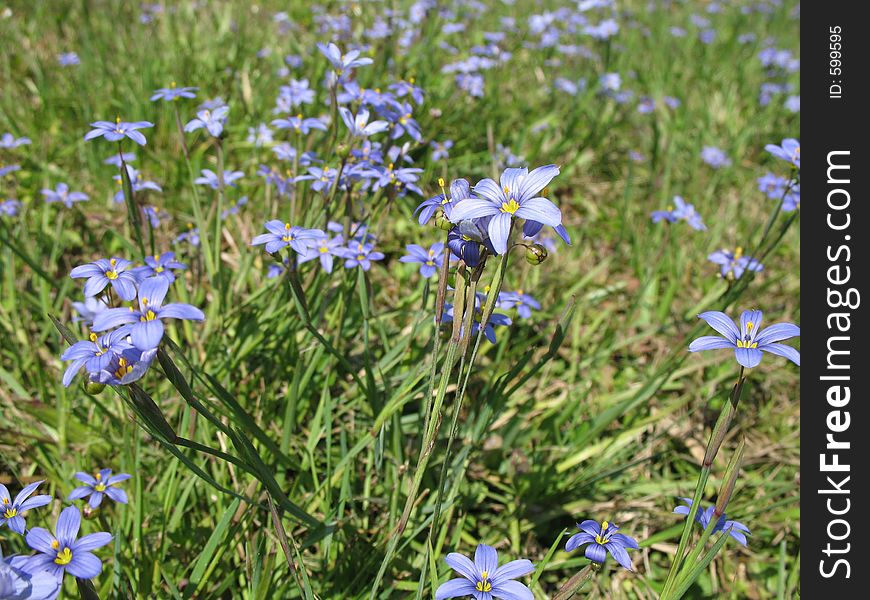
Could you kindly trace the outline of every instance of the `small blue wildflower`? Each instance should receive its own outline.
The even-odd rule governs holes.
[[[0,136],[0,148],[5,149],[14,149],[24,145],[28,145],[32,143],[30,138],[24,137],[17,138],[11,133],[7,132]]]
[[[343,236],[339,235],[329,238],[325,233],[310,242],[304,253],[299,255],[298,262],[300,264],[316,259],[318,259],[323,269],[328,273],[332,272],[334,264],[334,257],[344,258]]]
[[[535,567],[528,559],[522,559],[511,561],[498,567],[498,554],[495,548],[480,543],[476,549],[473,562],[463,555],[455,552],[447,554],[444,561],[462,577],[452,579],[440,585],[435,593],[435,600],[472,596],[478,600],[490,600],[495,597],[507,600],[531,600],[534,596],[529,588],[515,579],[523,576],[533,571]]]
[[[90,381],[106,385],[123,386],[137,381],[145,375],[156,356],[157,348],[143,351],[132,347],[118,354],[113,354],[111,361],[108,366],[97,373],[91,373],[89,377]]]
[[[66,572],[79,579],[92,579],[102,572],[102,562],[91,552],[110,543],[113,539],[111,534],[104,532],[97,532],[77,539],[81,522],[81,513],[77,507],[69,506],[60,513],[55,527],[56,537],[47,530],[40,527],[30,529],[25,538],[28,545],[39,553],[30,559],[30,566],[48,569],[59,581]]]
[[[17,215],[21,208],[21,202],[15,199],[6,199],[0,203],[0,215],[12,217]]]
[[[144,260],[145,265],[137,267],[132,270],[136,277],[141,281],[151,277],[162,277],[167,279],[170,283],[174,281],[176,277],[172,270],[183,270],[187,268],[185,264],[175,260],[175,252],[166,252],[159,254],[146,256]]]
[[[19,171],[21,169],[20,165],[14,164],[10,164],[5,166],[0,166],[0,178],[1,178],[13,172]]]
[[[270,145],[273,143],[273,132],[265,123],[261,123],[255,128],[248,128],[248,135],[246,139],[247,142],[252,144],[257,148]]]
[[[93,476],[83,472],[75,472],[75,478],[86,485],[74,489],[67,498],[67,502],[89,497],[88,503],[91,509],[98,509],[105,495],[117,503],[128,504],[127,495],[124,490],[113,486],[131,478],[131,474],[120,473],[112,476],[112,469],[102,469]]]
[[[371,261],[379,261],[384,258],[384,254],[374,250],[373,244],[360,241],[352,241],[342,252],[342,256],[345,260],[344,264],[345,268],[353,268],[359,266],[365,271],[369,271],[371,267]]]
[[[84,288],[84,295],[88,297],[95,296],[104,290],[109,283],[122,300],[130,302],[136,295],[136,286],[138,282],[134,272],[130,267],[132,263],[128,260],[114,257],[110,259],[98,259],[97,261],[73,268],[70,273],[70,278],[87,278]]]
[[[72,361],[63,375],[62,382],[65,387],[69,387],[73,379],[83,366],[89,374],[96,374],[109,367],[114,356],[132,348],[131,344],[127,341],[128,332],[120,329],[98,337],[95,333],[91,333],[88,340],[79,341],[65,350],[61,356],[62,361]]]
[[[58,202],[62,203],[68,208],[72,208],[73,204],[77,202],[87,201],[89,199],[88,195],[82,192],[70,192],[69,186],[65,183],[58,183],[54,190],[47,188],[42,189],[41,192],[43,195],[45,202],[50,203]]]
[[[182,98],[195,98],[198,87],[177,87],[175,82],[172,82],[169,88],[161,88],[155,91],[150,98],[152,102],[160,100],[169,101],[173,101]]]
[[[604,563],[608,552],[625,570],[634,571],[628,554],[627,549],[638,549],[639,545],[635,539],[621,533],[617,533],[619,527],[605,520],[599,525],[595,520],[586,520],[576,526],[582,531],[570,537],[566,544],[566,551],[570,552],[583,545],[588,544],[585,551],[585,556],[594,563],[600,564]]]
[[[484,251],[494,254],[496,253],[489,238],[485,227],[480,223],[468,219],[461,222],[448,233],[447,243],[453,255],[462,260],[469,266],[474,267],[479,264],[484,255]]]
[[[739,279],[743,274],[747,270],[754,272],[759,272],[763,270],[763,265],[758,261],[751,257],[743,255],[743,249],[738,247],[732,252],[726,249],[719,250],[712,253],[708,256],[708,260],[721,266],[720,272],[721,278],[734,279]]]
[[[221,219],[224,220],[231,215],[238,215],[242,207],[248,203],[248,196],[242,196],[234,205],[229,208],[222,211],[221,215]]]
[[[800,144],[798,140],[793,138],[785,138],[779,146],[772,144],[765,145],[765,149],[776,157],[788,162],[798,169],[800,169]]]
[[[761,310],[747,310],[742,313],[740,320],[740,328],[724,313],[717,311],[709,311],[697,315],[723,336],[703,336],[693,341],[689,346],[689,351],[694,352],[717,349],[733,349],[738,363],[744,367],[751,368],[758,366],[765,352],[785,357],[800,367],[800,352],[794,348],[777,342],[800,336],[800,327],[790,323],[778,323],[761,330],[760,326],[763,314]]]
[[[194,183],[201,185],[205,185],[216,190],[220,188],[221,182],[218,174],[208,169],[201,169],[201,176],[195,179]],[[223,172],[223,182],[224,186],[236,187],[234,182],[244,177],[244,172],[228,170]]]
[[[325,235],[321,230],[304,228],[277,220],[270,220],[264,225],[268,233],[256,236],[251,242],[251,246],[264,245],[267,253],[273,254],[288,245],[298,254],[305,255],[308,250],[309,243],[319,239]]]
[[[686,221],[692,228],[701,231],[705,231],[706,227],[702,220],[700,215],[696,212],[693,205],[686,202],[679,196],[673,197],[673,204],[668,210],[662,211],[652,211],[651,216],[653,223],[657,223],[663,220],[667,222],[672,223],[682,220]]]
[[[206,108],[197,112],[196,117],[188,122],[184,127],[184,132],[191,132],[203,128],[205,128],[212,137],[220,137],[223,131],[227,118],[229,110],[229,106],[223,105],[213,109]]]
[[[415,78],[411,78],[407,81],[399,81],[389,85],[389,89],[395,93],[396,97],[401,98],[409,95],[417,105],[422,104],[424,100],[424,94],[423,89],[415,85]]]
[[[146,190],[150,190],[162,192],[162,189],[156,182],[145,180],[141,177],[140,172],[131,165],[125,164],[127,173],[130,180],[132,191],[136,193]],[[114,201],[119,204],[124,202],[123,179],[120,174],[113,177],[119,188],[113,197]]]
[[[30,564],[30,557],[22,556],[15,556],[4,558],[0,551],[0,598],[12,600],[56,600],[60,590],[60,583],[54,575],[46,569],[33,568]]]
[[[526,319],[530,318],[532,314],[532,310],[540,310],[541,306],[537,300],[520,289],[514,292],[505,292],[499,296],[500,303],[500,307],[504,309],[510,309],[516,307],[518,313],[520,317]]]
[[[192,246],[197,248],[200,244],[200,240],[198,232],[198,228],[189,223],[188,226],[188,230],[179,234],[172,242],[176,244],[184,242],[188,242]]]
[[[98,313],[108,308],[107,304],[102,300],[95,296],[85,298],[84,302],[73,302],[72,307],[79,315],[72,318],[73,322],[82,322],[87,326],[91,326],[94,318]]]
[[[787,110],[793,113],[797,113],[800,112],[800,96],[798,95],[787,96],[784,106]]]
[[[277,119],[272,121],[271,125],[279,129],[291,129],[304,135],[308,135],[312,129],[317,129],[323,131],[327,131],[327,126],[322,120],[315,118],[303,118],[301,114],[297,114],[288,118]]]
[[[101,121],[97,121],[90,124],[93,129],[84,136],[84,140],[91,140],[99,137],[103,137],[107,140],[112,142],[119,141],[126,137],[130,139],[141,146],[146,145],[146,137],[137,130],[140,129],[154,127],[153,123],[147,121],[131,122],[122,122],[119,116],[115,122]]]
[[[508,239],[513,219],[518,218],[556,228],[561,226],[561,211],[549,200],[539,195],[555,176],[559,174],[559,167],[552,165],[546,165],[533,170],[509,168],[504,171],[498,184],[492,179],[484,179],[472,188],[478,198],[468,198],[453,207],[450,217],[451,222],[458,223],[464,220],[491,217],[487,226],[489,237],[497,254],[504,254],[507,250]]]
[[[701,159],[710,166],[716,169],[729,166],[731,165],[731,160],[727,156],[724,151],[716,147],[710,146],[704,146],[701,153]]]
[[[131,152],[125,152],[120,155],[116,152],[103,161],[104,164],[112,165],[119,169],[121,168],[123,158],[123,163],[128,164],[136,160],[136,154]]]
[[[739,522],[727,519],[727,514],[721,514],[713,528],[712,534],[721,531],[726,532],[741,545],[746,546],[747,542],[746,536],[751,534],[747,526]],[[704,531],[715,515],[715,507],[711,505],[704,509],[699,509],[695,516],[695,522],[699,524]],[[693,501],[691,498],[680,497],[684,504],[675,508],[673,512],[688,517]]]
[[[23,513],[32,509],[49,504],[52,499],[50,495],[39,495],[31,497],[33,493],[43,481],[39,480],[23,487],[13,500],[6,485],[0,484],[0,521],[0,527],[7,525],[10,530],[20,535],[25,535],[26,523]]]
[[[410,244],[406,246],[408,254],[399,259],[400,262],[409,263],[420,263],[419,273],[423,278],[428,278],[437,273],[443,264],[443,258],[444,242],[437,242],[427,250],[416,244]]]
[[[497,339],[495,330],[495,326],[508,326],[512,325],[512,319],[506,315],[498,312],[493,312],[490,316],[489,320],[483,333],[485,338],[493,344],[497,343]],[[476,296],[474,311],[472,318],[472,324],[471,337],[477,335],[480,329],[480,324],[483,313],[481,306],[481,296]],[[442,319],[442,323],[452,323],[454,316],[454,309],[453,305],[449,303],[445,303],[445,310]],[[464,322],[461,329],[464,334]]]
[[[93,327],[95,331],[105,331],[123,325],[129,325],[125,330],[129,335],[134,346],[140,350],[149,350],[157,347],[162,339],[164,332],[163,319],[204,320],[205,316],[200,309],[187,304],[175,303],[162,305],[171,283],[164,277],[153,277],[142,281],[138,291],[138,310],[133,307],[125,308],[110,308],[95,317]]]
[[[438,162],[449,158],[449,150],[453,147],[454,143],[453,141],[448,139],[443,142],[431,141],[430,146],[432,149],[432,154],[431,156],[432,160]]]
[[[80,64],[80,59],[78,55],[74,52],[65,52],[57,55],[57,60],[59,65],[64,66],[75,66]]]
[[[453,208],[456,204],[468,198],[472,197],[470,185],[465,179],[456,179],[451,182],[449,190],[449,195],[441,194],[428,199],[423,202],[415,209],[415,213],[419,212],[418,221],[421,226],[426,224],[436,212],[438,208],[442,208],[449,220]]]
[[[368,110],[361,107],[355,116],[345,107],[340,107],[339,111],[343,121],[348,128],[352,136],[363,138],[385,131],[391,126],[387,121],[380,120],[376,120],[369,123],[369,118],[370,114]]]
[[[347,71],[359,67],[368,65],[373,63],[373,59],[365,57],[359,58],[361,53],[355,49],[345,54],[344,55],[336,44],[331,42],[327,44],[318,43],[317,47],[329,61],[332,66],[334,71],[340,78],[345,75]]]

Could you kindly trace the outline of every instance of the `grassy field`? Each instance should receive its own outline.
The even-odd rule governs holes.
[[[741,370],[730,350],[689,353],[690,341],[713,332],[696,315],[706,310],[764,310],[765,323],[799,322],[799,211],[760,189],[758,178],[796,173],[764,147],[799,135],[799,6],[793,1],[682,2],[527,0],[308,2],[93,2],[11,2],[0,8],[0,133],[12,134],[0,151],[0,479],[12,493],[37,480],[52,502],[27,513],[27,528],[53,528],[64,506],[83,509],[82,533],[111,532],[112,542],[95,551],[103,570],[87,584],[66,573],[61,598],[430,598],[454,574],[443,558],[452,551],[471,556],[480,542],[496,548],[501,560],[530,559],[536,570],[520,579],[537,598],[553,598],[573,575],[586,579],[576,598],[674,598],[664,587],[686,520],[672,510],[695,491],[708,440]],[[745,547],[723,532],[721,548],[684,593],[687,598],[799,598],[799,367],[771,354],[746,377],[739,405],[701,494],[705,507],[722,495],[729,460],[742,453],[742,465],[726,513],[752,530]],[[103,258],[142,259],[172,251],[182,263],[166,299],[202,310],[205,320],[168,320],[156,357],[143,377],[126,385],[88,386],[84,370],[65,388],[63,352],[92,331],[72,303],[84,302],[83,280],[69,277],[72,268]],[[550,255],[538,266],[526,260],[527,247],[488,257],[482,268],[453,261],[442,282],[401,259],[409,243],[428,247],[447,238],[444,216],[420,226],[413,210],[457,178],[498,181],[505,167],[559,166],[561,170],[541,194],[558,206],[570,246],[547,225],[534,241]],[[271,256],[254,239],[272,219],[341,236],[351,261],[374,244],[368,271],[337,253],[331,273],[316,259],[296,264],[297,252],[286,246]],[[615,522],[641,546],[630,552],[634,573],[611,558],[592,571],[582,549],[567,553],[565,543],[584,519]],[[476,285],[488,313],[496,291],[526,293],[541,305],[529,315],[513,301],[495,307],[497,343],[434,320],[445,296],[457,316]],[[125,474],[126,505],[105,497],[98,510],[68,496],[80,483],[73,475],[106,469]],[[93,121],[147,122],[145,144],[85,138]],[[724,279],[709,253],[738,247],[765,269]],[[184,127],[213,99],[230,107],[220,135]],[[337,108],[359,113],[361,100],[387,130],[354,138]],[[674,205],[675,195],[692,204],[706,227],[650,218]],[[317,45],[331,42],[373,62],[337,70]],[[2,555],[32,554],[28,538],[0,526]],[[195,98],[150,101],[154,91],[195,85]],[[309,133],[271,123],[298,115],[319,120]],[[89,199],[49,202],[59,183]],[[110,284],[96,302],[128,306]],[[138,172],[103,163],[121,150]],[[204,168],[215,173],[215,186],[194,183]],[[433,144],[453,141],[445,158]]]

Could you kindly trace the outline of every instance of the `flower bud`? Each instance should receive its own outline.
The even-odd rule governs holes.
[[[343,160],[347,159],[350,155],[351,149],[349,145],[344,143],[339,143],[336,149],[336,153],[339,158]]]
[[[84,383],[84,390],[87,394],[92,395],[97,395],[101,393],[106,386],[104,384],[97,382],[88,381]]]
[[[447,217],[445,211],[439,208],[436,212],[434,216],[435,222],[436,227],[444,231],[451,231],[454,226]]]
[[[542,245],[537,243],[530,246],[527,246],[525,256],[527,262],[533,265],[538,265],[544,262],[548,257],[548,250]]]

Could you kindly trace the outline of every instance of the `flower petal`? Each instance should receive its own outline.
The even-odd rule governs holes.
[[[800,366],[800,352],[794,348],[785,344],[773,343],[769,343],[762,346],[759,345],[758,349],[767,352],[784,357],[790,360],[798,366]]]
[[[132,341],[135,347],[141,350],[148,350],[157,347],[162,339],[164,332],[164,328],[163,323],[158,319],[141,322],[132,327],[130,332]]]
[[[756,348],[735,348],[735,353],[738,363],[747,368],[755,368],[760,362],[763,354],[762,351]]]
[[[504,254],[507,250],[507,246],[509,239],[512,219],[510,214],[502,212],[494,216],[490,221],[488,227],[489,238],[494,248],[498,254]],[[471,200],[465,201],[470,202]]]
[[[533,571],[535,567],[532,562],[526,559],[519,559],[507,563],[498,568],[489,575],[492,580],[494,585],[498,582],[510,579],[515,579]]]
[[[589,543],[594,542],[595,536],[584,531],[573,535],[569,538],[566,544],[565,551],[570,552],[583,545]]]
[[[33,527],[27,533],[25,539],[26,542],[32,549],[42,553],[52,553],[53,549],[51,545],[55,539],[46,528],[38,527]]]
[[[611,542],[606,545],[605,547],[619,564],[629,571],[633,571],[632,563],[627,551],[622,545],[611,538]]]
[[[66,566],[65,571],[78,578],[85,579],[92,579],[99,575],[102,570],[102,562],[93,554],[86,551],[80,551],[77,553],[73,554],[72,560]]]
[[[467,579],[463,578],[456,578],[450,580],[439,586],[435,593],[436,600],[441,600],[451,598],[470,596],[474,594],[475,590],[475,585]]]
[[[464,220],[469,219],[475,219],[495,215],[500,213],[500,209],[493,203],[483,199],[475,198],[468,198],[458,204],[454,205],[450,213],[450,220],[454,223],[459,223]]]
[[[759,346],[775,342],[777,342],[800,336],[800,328],[796,325],[789,323],[777,323],[766,328],[758,334],[755,340]]]
[[[470,559],[463,555],[455,552],[448,554],[445,558],[445,562],[453,569],[468,579],[474,581],[478,579],[478,574],[474,564]]]
[[[62,510],[58,518],[56,526],[56,532],[58,541],[63,545],[70,546],[74,541],[79,531],[81,520],[81,515],[79,509],[74,506],[70,506]]]
[[[719,311],[708,311],[698,315],[698,317],[704,320],[714,329],[722,335],[736,344],[740,332],[730,317],[724,313]]]
[[[540,193],[560,172],[559,166],[552,164],[533,169],[520,183],[519,196],[522,198],[530,198]]]
[[[703,336],[693,341],[688,348],[690,352],[694,352],[718,349],[735,348],[735,344],[732,342],[720,336]]]
[[[538,197],[525,200],[515,214],[517,217],[532,221],[540,222],[551,227],[558,227],[561,223],[561,210],[546,198]]]
[[[476,549],[475,553],[474,562],[475,566],[479,572],[486,571],[490,576],[498,569],[498,557],[497,552],[493,547],[483,544],[479,544]]]
[[[520,582],[512,580],[508,580],[497,584],[493,584],[492,594],[494,598],[505,600],[534,600],[534,595],[527,586]]]
[[[605,546],[593,542],[586,547],[585,556],[591,561],[602,565],[606,559],[607,552]]]
[[[104,532],[99,532],[87,535],[75,541],[71,548],[75,557],[75,552],[81,552],[90,551],[104,546],[108,544],[112,541],[113,537],[110,533]]]

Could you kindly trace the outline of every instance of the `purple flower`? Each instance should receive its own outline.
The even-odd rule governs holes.
[[[451,222],[458,223],[464,220],[491,217],[487,226],[489,237],[496,252],[501,255],[507,251],[507,245],[513,218],[521,218],[533,223],[539,223],[555,228],[561,226],[561,212],[551,201],[539,195],[542,191],[559,172],[559,168],[553,164],[536,168],[530,172],[526,169],[507,168],[500,178],[500,184],[488,178],[479,182],[473,189],[478,198],[469,198],[454,206],[450,216]],[[523,228],[527,236],[532,233]]]
[[[12,149],[17,148],[23,145],[28,145],[32,143],[30,139],[26,137],[16,138],[12,134],[7,132],[0,136],[0,148],[7,149]]]
[[[369,271],[371,267],[371,261],[379,261],[384,258],[384,254],[374,250],[373,244],[355,240],[348,245],[341,254],[345,259],[344,268],[353,268],[359,266],[365,271]]]
[[[161,188],[156,182],[145,180],[140,176],[140,172],[131,165],[125,164],[128,176],[130,180],[132,191],[135,193],[147,190],[162,192]],[[120,174],[113,177],[120,189],[115,193],[113,198],[116,203],[124,203],[123,180]]]
[[[80,64],[80,59],[78,55],[74,52],[65,52],[57,55],[58,64],[62,66],[75,66]]]
[[[195,179],[194,183],[208,186],[216,190],[220,188],[221,182],[218,174],[208,169],[201,169],[201,176]],[[244,172],[228,170],[223,172],[223,183],[225,186],[236,187],[234,183],[237,180],[244,177]]]
[[[522,290],[518,290],[514,292],[505,292],[500,295],[500,307],[504,309],[508,309],[516,307],[519,316],[525,319],[531,318],[532,310],[540,310],[541,306],[539,302],[534,298],[526,293]]]
[[[47,188],[42,189],[41,192],[43,194],[45,202],[50,203],[59,202],[64,204],[67,208],[71,208],[75,202],[81,202],[90,199],[84,192],[69,192],[69,186],[65,183],[58,183],[54,190]]]
[[[0,203],[0,215],[12,217],[17,215],[21,208],[21,202],[15,199],[6,199]]]
[[[663,220],[672,223],[680,220],[684,220],[694,229],[701,231],[705,231],[706,227],[700,216],[695,210],[693,205],[685,202],[681,196],[676,196],[672,199],[674,204],[668,210],[662,211],[653,211],[651,215],[653,223],[657,223]]]
[[[173,303],[162,306],[170,284],[165,277],[153,277],[142,281],[138,291],[138,310],[133,307],[125,308],[110,308],[96,316],[94,320],[94,331],[105,331],[121,325],[130,325],[124,330],[130,335],[133,345],[140,350],[149,350],[158,347],[164,333],[163,319],[171,318],[189,320],[204,320],[205,316],[198,308],[187,304]]]
[[[766,352],[785,357],[800,367],[800,352],[794,348],[777,342],[800,336],[800,327],[790,323],[778,323],[761,330],[763,312],[759,310],[747,310],[742,313],[740,320],[740,328],[724,313],[717,311],[709,311],[697,315],[723,336],[703,336],[693,341],[689,347],[689,351],[694,352],[717,349],[734,349],[737,362],[745,368],[755,368],[762,360],[762,353]]]
[[[399,259],[400,262],[409,263],[420,263],[419,273],[423,278],[428,278],[437,273],[443,264],[443,258],[444,242],[437,242],[427,250],[420,246],[415,244],[410,244],[406,246],[408,254]]]
[[[724,531],[743,546],[747,546],[747,541],[746,536],[751,534],[747,526],[739,522],[727,519],[727,515],[722,513],[719,517],[713,529],[712,533]],[[715,507],[711,505],[704,509],[699,509],[695,516],[695,522],[699,524],[704,531],[715,515]],[[682,500],[685,506],[677,506],[673,512],[677,514],[688,516],[693,503],[692,499],[683,497]]]
[[[213,109],[206,108],[197,112],[196,117],[187,123],[184,127],[184,132],[191,132],[203,128],[207,130],[211,136],[218,137],[222,134],[229,111],[229,106],[223,105]]]
[[[174,269],[182,270],[187,268],[185,264],[175,260],[175,252],[166,252],[164,253],[145,257],[145,265],[133,269],[134,273],[140,281],[152,277],[162,277],[167,279],[171,284],[175,279],[175,274],[171,271]]]
[[[107,385],[127,385],[136,381],[145,375],[157,353],[157,347],[143,351],[132,347],[118,354],[113,354],[109,365],[97,373],[90,373],[90,380]]]
[[[292,226],[279,220],[272,220],[265,223],[265,227],[268,233],[256,236],[251,242],[251,246],[264,245],[267,253],[272,254],[287,246],[291,247],[297,254],[305,255],[308,251],[309,243],[324,236],[321,230],[304,228],[299,226]]]
[[[67,572],[76,578],[89,579],[96,577],[102,570],[102,563],[91,551],[106,545],[112,541],[112,536],[105,532],[94,533],[77,539],[81,522],[81,514],[77,507],[69,506],[61,512],[56,525],[56,537],[47,530],[40,527],[31,529],[26,536],[26,543],[39,553],[30,559],[30,566],[44,568],[52,572],[58,580]]]
[[[260,147],[269,145],[273,143],[273,132],[265,123],[261,123],[255,128],[248,128],[248,135],[246,139],[247,143],[252,143],[256,147]]]
[[[33,569],[30,564],[30,557],[16,556],[4,558],[0,552],[0,598],[15,600],[54,600],[59,593],[60,583],[52,573],[45,569]]]
[[[112,165],[119,169],[121,168],[122,164],[122,159],[123,157],[123,162],[128,164],[136,160],[136,156],[135,153],[128,153],[126,152],[119,156],[118,152],[113,154],[103,161],[104,164]]]
[[[432,153],[431,157],[433,161],[439,161],[449,159],[449,150],[453,147],[454,143],[453,141],[448,139],[443,142],[432,141],[430,145],[432,149]]]
[[[69,495],[67,500],[72,501],[89,497],[89,505],[93,510],[99,507],[104,496],[108,496],[112,500],[118,503],[127,504],[128,500],[127,495],[124,490],[113,486],[132,477],[128,474],[122,473],[112,476],[112,469],[102,469],[93,476],[83,472],[76,472],[74,477],[86,485],[75,488]]]
[[[40,480],[27,485],[12,500],[11,495],[5,485],[0,483],[0,526],[6,525],[14,532],[24,536],[26,528],[26,522],[22,514],[26,511],[49,504],[52,499],[50,495],[39,495],[30,497],[37,488],[44,481]]]
[[[484,249],[493,255],[495,253],[485,228],[482,224],[471,220],[464,220],[448,233],[447,243],[453,255],[462,260],[471,267],[477,266],[483,256]]]
[[[533,571],[535,567],[529,560],[525,559],[511,561],[499,567],[497,550],[485,544],[478,544],[473,561],[461,554],[453,552],[445,556],[445,562],[462,577],[452,579],[440,585],[435,594],[436,600],[472,596],[477,600],[489,600],[496,598],[507,600],[533,600],[534,596],[527,586],[514,580]]]
[[[109,367],[114,357],[133,347],[127,340],[128,332],[120,329],[98,337],[95,333],[91,333],[89,339],[77,342],[65,350],[61,356],[62,361],[72,361],[64,373],[62,382],[65,387],[69,387],[74,377],[83,366],[89,374],[96,374]]]
[[[798,169],[800,169],[800,144],[798,140],[793,138],[787,138],[782,141],[780,146],[769,144],[765,146],[765,149],[776,157],[790,163]]]
[[[13,172],[18,171],[21,169],[20,165],[14,164],[10,164],[6,166],[0,166],[0,177],[3,177]]]
[[[350,132],[352,136],[364,138],[384,131],[388,129],[390,125],[387,121],[379,120],[368,122],[370,114],[367,109],[360,108],[355,117],[346,107],[340,107],[339,110],[342,119]]]
[[[793,113],[800,112],[800,95],[792,95],[788,96],[784,105],[786,109]]]
[[[322,120],[315,118],[303,118],[301,114],[287,118],[272,120],[271,125],[279,129],[292,129],[304,135],[308,135],[312,129],[316,129],[326,131],[327,127]]]
[[[156,90],[150,98],[151,102],[159,100],[172,101],[182,98],[195,98],[196,96],[197,87],[177,87],[175,82],[172,82],[169,88],[163,88]]]
[[[198,233],[198,228],[193,227],[189,222],[188,226],[188,230],[179,234],[172,242],[177,244],[186,241],[193,247],[198,247],[200,243],[200,239]]]
[[[298,259],[299,264],[301,264],[318,258],[322,267],[327,273],[332,273],[335,257],[343,257],[343,248],[344,240],[342,236],[338,235],[330,239],[327,235],[323,234],[315,240],[305,249],[305,253],[301,254]],[[269,275],[273,277],[276,275]]]
[[[640,548],[635,539],[617,532],[619,527],[605,520],[600,526],[595,520],[586,520],[576,526],[582,531],[570,537],[566,544],[566,551],[570,552],[583,545],[588,544],[585,551],[585,556],[594,563],[600,564],[604,563],[608,552],[625,570],[634,571],[627,550]]]
[[[737,247],[733,253],[726,249],[719,250],[712,253],[707,258],[715,264],[721,265],[720,273],[722,278],[735,279],[739,279],[747,269],[754,272],[759,272],[763,270],[763,265],[758,261],[750,257],[743,255],[743,248]]]
[[[112,142],[119,141],[126,137],[143,147],[146,143],[146,139],[143,134],[136,130],[140,129],[154,127],[153,123],[147,121],[131,122],[122,122],[118,116],[115,122],[101,121],[97,121],[90,124],[93,129],[84,136],[84,140],[91,140],[99,137],[103,137],[107,140]]]
[[[493,312],[484,330],[484,337],[493,344],[497,343],[496,333],[493,326],[510,326],[513,322],[508,316],[497,312]],[[483,294],[476,296],[475,301],[474,313],[472,317],[472,327],[471,336],[476,336],[480,329],[480,324],[483,312],[481,306],[482,298]],[[454,318],[454,310],[453,305],[449,303],[445,303],[445,309],[442,321],[444,323],[451,323]],[[464,333],[464,322],[461,329]]]
[[[87,278],[84,288],[85,297],[95,296],[104,290],[109,283],[123,301],[131,301],[136,295],[136,286],[138,281],[133,270],[129,268],[132,264],[129,260],[114,257],[110,259],[98,259],[97,261],[73,268],[70,273],[70,278]]]
[[[701,157],[704,162],[716,169],[729,166],[731,165],[731,161],[727,156],[724,151],[718,148],[710,146],[704,146],[701,153]]]
[[[367,57],[359,58],[360,52],[356,50],[352,50],[344,55],[336,44],[330,42],[329,44],[318,43],[317,48],[324,54],[331,64],[336,74],[340,77],[347,71],[354,68],[374,63],[372,59]]]
[[[465,179],[456,179],[451,182],[449,190],[449,195],[441,194],[428,199],[423,202],[415,209],[415,213],[419,212],[418,221],[421,226],[426,224],[432,217],[438,208],[442,208],[449,220],[453,208],[457,203],[471,197],[471,187]]]

